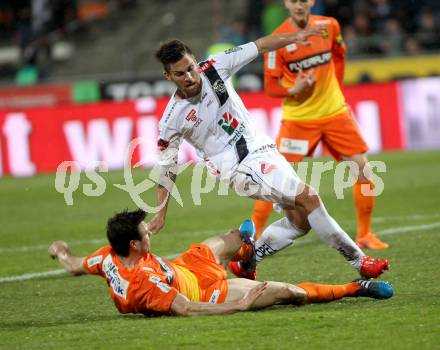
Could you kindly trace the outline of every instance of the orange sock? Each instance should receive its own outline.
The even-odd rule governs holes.
[[[371,225],[372,213],[374,205],[374,196],[367,196],[362,193],[362,186],[367,187],[366,185],[370,185],[369,189],[371,192],[374,188],[374,184],[368,180],[358,180],[353,188],[353,195],[356,209],[357,223],[358,226],[357,231],[357,238],[361,238],[368,234],[371,230]]]
[[[252,219],[255,224],[256,228],[256,239],[258,239],[261,235],[266,222],[272,211],[272,203],[258,200],[256,201],[255,202],[254,209]]]
[[[253,254],[253,249],[252,245],[244,243],[243,242],[240,248],[237,252],[230,260],[233,261],[241,261],[246,262],[250,260]]]
[[[296,285],[304,290],[308,293],[307,303],[311,303],[328,302],[346,297],[354,297],[360,288],[359,284],[355,282],[350,283],[341,285],[325,285],[317,284],[309,282],[304,282]]]

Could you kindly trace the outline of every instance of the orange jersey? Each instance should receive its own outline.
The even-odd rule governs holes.
[[[345,60],[344,56],[346,48],[342,38],[340,27],[335,18],[311,15],[309,21],[309,27],[325,26],[326,31],[321,37],[310,37],[306,39],[312,44],[306,47],[298,43],[294,43],[272,52],[266,53],[264,61],[265,91],[271,97],[285,97],[282,106],[284,120],[314,120],[321,119],[342,113],[346,110],[345,99],[340,87],[342,83]],[[312,69],[315,82],[310,88],[294,97],[288,96],[287,89],[293,86],[299,72],[305,73]],[[299,32],[298,28],[289,17],[273,33]]]
[[[147,253],[134,268],[130,269],[123,265],[110,246],[102,247],[84,259],[83,266],[88,273],[99,275],[105,278],[109,287],[110,294],[118,310],[122,313],[167,314],[171,313],[171,306],[177,294],[182,293],[193,301],[208,301],[214,303],[223,302],[226,297],[227,289],[226,272],[223,267],[217,264],[208,246],[201,244],[192,246],[189,250],[173,262],[163,258]],[[197,266],[198,262],[202,263],[202,269]]]

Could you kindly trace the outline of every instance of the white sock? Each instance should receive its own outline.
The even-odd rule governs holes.
[[[302,236],[306,234],[306,232],[298,228],[294,225],[286,218],[282,218],[268,226],[264,231],[260,238],[256,241],[256,259],[257,263],[261,262],[265,256],[269,256],[274,254],[278,251],[286,247],[291,245],[295,239]]]
[[[328,213],[321,202],[321,206],[317,208],[308,215],[308,219],[311,227],[318,235],[325,242],[335,249],[349,261],[351,265],[358,269],[359,269],[361,260],[365,255],[362,251],[332,217]]]

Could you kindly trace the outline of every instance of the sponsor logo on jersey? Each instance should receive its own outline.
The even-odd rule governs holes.
[[[215,289],[211,295],[208,302],[214,304],[216,304],[220,296],[220,290],[216,289]]]
[[[129,286],[129,282],[120,276],[119,270],[113,261],[111,255],[106,255],[108,256],[104,259],[102,269],[106,276],[110,286],[113,290],[115,294],[125,299],[126,299],[127,295],[127,290]]]
[[[170,290],[171,292],[171,287],[163,282],[162,281],[159,277],[155,276],[150,276],[149,279],[149,281],[155,284],[159,289],[165,293],[168,293]]]
[[[188,121],[194,122],[194,127],[198,127],[202,121],[202,119],[197,117],[196,115],[196,111],[197,110],[193,109],[187,114],[188,115],[184,118]]]
[[[209,60],[205,62],[201,65],[200,65],[198,69],[200,71],[198,72],[203,72],[210,68],[214,63],[216,63],[215,59],[209,59]]]
[[[293,72],[298,72],[316,67],[322,65],[329,63],[332,57],[332,56],[331,52],[327,51],[329,52],[325,52],[314,55],[297,61],[291,62],[288,65],[289,69]]]
[[[220,119],[218,123],[222,128],[228,135],[232,135],[239,125],[240,123],[229,113],[227,112],[223,114],[222,119]]]
[[[260,167],[261,173],[265,175],[270,173],[272,171],[276,169],[276,165],[272,164],[270,164],[265,162],[260,165]]]
[[[93,257],[87,260],[87,265],[89,268],[98,264],[102,261],[103,257],[102,255],[98,255],[98,256]]]
[[[313,22],[317,25],[322,25],[331,24],[331,20],[327,19],[328,20],[316,20]]]
[[[170,266],[163,258],[156,256],[155,255],[155,259],[159,262],[161,269],[165,274],[167,281],[171,285],[173,281],[175,276],[174,273],[174,271]]]
[[[230,114],[230,113],[227,112],[223,114],[222,119],[219,120],[218,123],[227,134],[232,136],[232,137],[228,142],[229,145],[233,145],[242,135],[246,127],[244,123],[241,123]]]
[[[229,54],[239,51],[243,50],[243,48],[239,46],[235,47],[234,47],[224,51],[225,54]]]
[[[187,115],[185,118],[187,121],[195,121],[197,119],[196,114],[196,113],[195,109],[192,109]]]
[[[292,52],[297,50],[297,46],[296,43],[291,43],[293,44],[290,44],[286,46],[285,47],[288,52]]]
[[[159,139],[157,143],[157,146],[160,151],[163,151],[167,149],[168,147],[170,142],[160,138]]]
[[[307,140],[299,140],[295,139],[281,138],[279,151],[282,153],[288,154],[292,154],[307,155],[309,146],[309,141]]]
[[[226,91],[226,87],[223,81],[224,80],[219,79],[215,81],[212,86],[213,86],[213,88],[217,94],[224,94]]]
[[[268,59],[267,68],[270,69],[275,69],[276,67],[276,52],[274,51],[270,51],[268,54]]]

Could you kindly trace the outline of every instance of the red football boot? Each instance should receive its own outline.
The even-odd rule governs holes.
[[[361,276],[368,279],[372,278],[376,278],[380,276],[383,272],[389,268],[389,263],[388,259],[377,259],[372,257],[366,256],[364,256],[361,261],[359,272]]]
[[[256,270],[255,268],[251,269],[245,269],[241,267],[240,262],[236,261],[229,261],[227,266],[228,266],[229,271],[239,278],[244,278],[252,280],[256,280]]]

